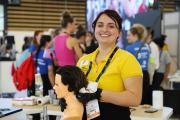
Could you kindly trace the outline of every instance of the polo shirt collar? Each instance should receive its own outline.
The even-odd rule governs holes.
[[[96,58],[96,57],[99,51],[99,48],[97,48],[93,53],[91,59],[92,62],[95,63],[97,62],[95,62]],[[115,48],[117,46],[114,46],[106,56],[107,57],[105,57],[100,61],[107,62],[109,57]]]

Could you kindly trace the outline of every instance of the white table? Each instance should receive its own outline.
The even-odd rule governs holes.
[[[12,114],[9,115],[4,117],[0,118],[0,120],[26,120],[26,118],[27,118],[25,113],[22,111]]]
[[[26,118],[26,116],[27,118],[29,114],[43,113],[45,112],[47,116],[50,115],[54,115],[59,117],[60,119],[60,117],[62,114],[62,113],[59,106],[55,105],[48,104],[46,105],[42,105],[44,106],[40,105],[24,106],[12,106],[12,99],[4,98],[0,98],[0,108],[12,108],[10,107],[22,108],[23,110],[23,111],[8,115],[9,116],[3,117],[2,116],[3,120],[12,120],[9,118],[13,118],[13,117],[17,119],[15,120],[25,120]],[[44,108],[47,108],[47,111],[44,111]]]
[[[12,120],[9,118],[17,118],[17,120],[25,120],[24,115],[25,117],[27,113],[29,114],[31,112],[41,112],[43,111],[43,107],[47,107],[47,112],[46,110],[47,115],[54,115],[60,117],[62,114],[61,110],[60,112],[60,108],[61,107],[57,106],[54,105],[49,104],[42,106],[38,105],[30,106],[17,106],[15,107],[22,108],[23,110],[23,111],[10,115],[6,117],[2,117],[4,118],[1,120]],[[152,113],[146,113],[144,112],[147,108],[146,109],[141,106],[137,106],[139,107],[133,107],[136,109],[133,111],[131,111],[131,116],[130,116],[132,120],[168,120],[169,118],[173,113],[173,109],[168,107],[164,107],[163,110],[159,110],[158,112]],[[7,107],[13,106],[11,104],[11,99],[0,98],[0,104],[4,104]],[[1,105],[0,106],[1,108]]]
[[[0,118],[0,120],[26,120],[26,113],[25,115],[24,111],[19,111],[21,112],[17,112],[4,117]],[[0,98],[0,108],[11,108],[12,106],[11,101],[13,100],[10,99]]]
[[[170,117],[173,113],[173,109],[168,107],[163,107],[163,109],[161,110],[156,111],[158,112],[152,113],[145,113],[144,111],[149,108],[144,108],[141,106],[138,107],[134,107],[134,110],[131,111],[131,120],[169,120]]]

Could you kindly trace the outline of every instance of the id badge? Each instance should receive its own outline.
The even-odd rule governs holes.
[[[96,98],[95,100],[93,100],[89,101],[86,105],[86,108],[87,120],[89,120],[97,117],[100,116],[100,113],[98,101]],[[88,91],[89,89],[92,93],[97,91],[97,89],[98,83],[96,82],[89,82],[88,87],[87,85]]]

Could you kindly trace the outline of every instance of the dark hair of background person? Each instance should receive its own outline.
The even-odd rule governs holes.
[[[77,27],[76,38],[78,39],[82,37],[82,36],[86,36],[86,30],[82,27],[84,26],[80,25]]]
[[[144,29],[140,27],[131,27],[129,31],[134,35],[137,35],[138,39],[140,40],[144,39],[143,38]]]
[[[43,35],[40,40],[40,45],[38,47],[36,55],[36,58],[38,58],[38,54],[39,54],[41,48],[44,47],[45,47],[46,43],[51,41],[51,36],[49,35]]]
[[[85,53],[87,54],[91,53],[97,49],[98,48],[98,44],[93,33],[90,31],[89,31],[85,34],[92,37],[91,42],[89,46],[86,44],[86,48]]]
[[[37,30],[36,32],[35,30],[33,42],[38,48],[38,43],[36,37],[37,36],[44,31],[40,30]]]
[[[65,12],[62,14],[61,26],[62,28],[66,28],[68,24],[69,23],[73,23],[74,22],[74,18],[69,14],[71,13]]]
[[[22,47],[22,51],[26,50],[28,47],[29,49],[29,47],[31,43],[31,37],[24,37],[24,43]]]
[[[164,42],[167,36],[163,34],[161,34],[161,38]]]
[[[96,24],[101,15],[105,14],[106,15],[112,19],[116,24],[115,23],[116,27],[119,29],[119,33],[120,32],[122,28],[122,19],[118,13],[116,11],[107,9],[108,10],[105,10],[98,14],[98,15],[92,24],[92,27],[95,32],[95,30]]]
[[[94,38],[94,36],[93,32],[89,31],[86,32],[89,34]]]
[[[153,39],[154,37],[154,30],[152,29],[150,28],[152,27],[146,27],[147,31],[152,37]],[[150,31],[151,30],[151,33],[149,33]]]
[[[161,35],[161,37],[155,38],[154,41],[158,46],[161,50],[162,49],[164,45],[164,39]]]
[[[54,32],[55,36],[59,35],[60,31],[61,33],[62,28],[60,27],[54,30],[56,31]]]
[[[61,79],[63,84],[68,86],[68,91],[70,92],[74,92],[76,96],[78,94],[80,89],[84,87],[86,88],[88,84],[88,82],[85,75],[81,70],[81,69],[75,66],[67,65],[62,67],[61,68],[60,66],[56,72],[56,74],[57,74],[61,75]]]

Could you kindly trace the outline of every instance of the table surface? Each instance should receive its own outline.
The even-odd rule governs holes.
[[[22,111],[12,114],[9,115],[4,117],[0,118],[0,120],[28,120],[26,118],[26,114]]]
[[[158,112],[152,113],[145,113],[144,111],[149,108],[144,108],[143,106],[140,106],[136,107],[131,107],[134,109],[131,109],[131,119],[134,120],[168,120],[169,118],[173,113],[173,109],[168,107],[163,107],[163,109],[161,110],[156,111]],[[47,107],[47,115],[55,115],[59,116],[63,113],[60,111],[60,107],[56,105],[48,104],[43,106],[41,105],[25,106],[15,106],[13,107],[21,108],[23,109],[23,112],[22,112],[15,113],[17,114],[19,113],[22,117],[22,115],[24,111],[24,115],[26,113],[27,115],[27,110],[29,113],[29,111],[33,112],[34,110],[38,110],[35,112],[41,112],[43,111],[43,107]],[[12,107],[11,103],[11,99],[6,99],[0,98],[0,108],[2,108],[3,101],[5,104],[9,104],[10,105],[6,105],[6,108],[11,105]],[[11,114],[10,116],[12,116]]]
[[[176,71],[173,75],[168,76],[170,82],[180,82],[180,70]]]
[[[168,107],[163,107],[163,109],[156,111],[158,112],[150,113],[146,113],[145,110],[149,109],[147,108],[142,107],[144,106],[140,106],[136,107],[132,107],[134,108],[130,110],[132,110],[131,113],[131,119],[134,120],[168,120],[169,118],[173,113],[173,109]]]

